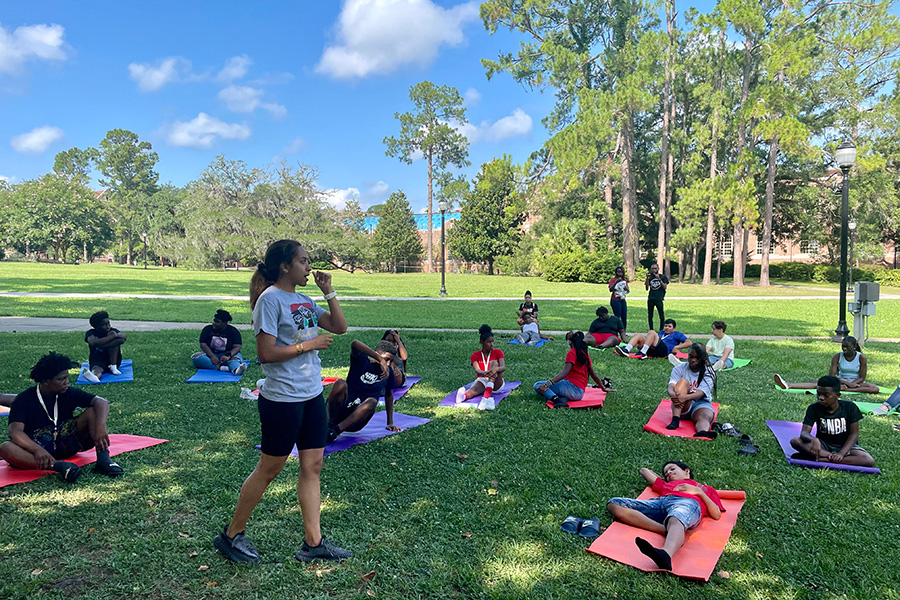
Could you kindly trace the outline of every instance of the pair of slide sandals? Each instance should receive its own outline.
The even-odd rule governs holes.
[[[597,538],[600,534],[600,524],[599,519],[584,519],[573,516],[568,516],[563,522],[561,526],[562,531],[573,534],[577,534],[585,538]]]
[[[751,436],[747,434],[742,434],[739,439],[741,447],[738,451],[738,455],[755,456],[760,452],[759,446],[754,444]]]

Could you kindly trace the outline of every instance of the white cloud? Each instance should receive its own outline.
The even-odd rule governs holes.
[[[16,180],[16,178],[11,176],[6,176],[0,175],[0,181],[4,182],[8,184],[13,184]]]
[[[32,59],[49,60],[63,60],[67,58],[63,38],[65,29],[61,26],[55,24],[51,25],[39,25],[21,26],[10,33],[0,25],[0,72],[15,72],[27,61]]]
[[[248,113],[254,112],[258,107],[268,111],[274,118],[279,119],[287,115],[287,109],[282,105],[272,102],[262,102],[263,90],[256,88],[245,86],[238,86],[232,85],[220,91],[218,95],[219,99],[225,102],[227,108],[233,112]]]
[[[511,115],[504,117],[493,123],[486,121],[477,126],[471,123],[463,125],[454,124],[457,130],[468,138],[471,144],[482,142],[497,142],[516,137],[525,137],[531,135],[533,122],[531,117],[521,109],[516,108]]]
[[[282,148],[281,152],[286,155],[299,154],[305,151],[307,146],[306,141],[301,137],[297,137],[287,146]]]
[[[336,209],[340,210],[344,208],[349,200],[359,200],[360,196],[360,192],[358,188],[352,187],[344,189],[333,189],[325,190],[323,193],[325,201]]]
[[[457,46],[464,43],[463,26],[478,19],[478,2],[467,2],[445,10],[430,0],[345,0],[336,28],[337,44],[326,47],[315,71],[337,79],[361,78],[373,74],[385,74],[409,65],[424,67],[434,62],[442,45]]]
[[[230,82],[234,80],[243,78],[246,74],[253,63],[252,59],[245,54],[230,58],[226,63],[222,70],[218,74],[217,79],[224,82]]]
[[[64,131],[58,127],[48,126],[41,127],[37,127],[29,132],[18,135],[12,138],[11,143],[12,148],[17,152],[27,154],[38,155],[43,153],[52,144],[64,138]]]
[[[381,197],[385,197],[390,190],[390,186],[383,181],[379,181],[369,186],[366,191],[367,196]]]
[[[196,118],[188,122],[175,121],[170,128],[167,140],[170,145],[180,147],[188,147],[202,149],[209,149],[218,139],[229,139],[246,140],[251,134],[251,128],[244,124],[228,124],[201,111]]]
[[[467,107],[473,107],[478,105],[481,101],[482,97],[478,90],[474,88],[468,88],[464,94],[464,102]]]
[[[131,63],[128,67],[131,78],[136,81],[140,90],[144,92],[155,92],[167,84],[192,79],[191,62],[183,57],[175,56],[162,59],[153,64],[147,63]]]

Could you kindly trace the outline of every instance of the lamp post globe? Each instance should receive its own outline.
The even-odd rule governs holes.
[[[847,299],[848,267],[849,199],[849,172],[856,159],[857,152],[855,144],[850,139],[845,139],[836,149],[834,155],[835,161],[842,172],[841,209],[841,269],[840,292],[839,322],[832,340],[839,343],[850,334],[846,321]]]

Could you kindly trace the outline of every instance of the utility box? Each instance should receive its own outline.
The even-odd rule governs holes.
[[[875,302],[879,301],[880,291],[880,287],[878,283],[868,282],[857,282],[854,284],[855,290],[855,300],[860,303]]]
[[[880,288],[879,284],[871,282],[855,282],[854,287],[855,297],[854,301],[848,303],[848,310],[853,316],[853,328],[854,336],[862,346],[867,336],[867,318],[876,314],[876,303],[880,297]]]

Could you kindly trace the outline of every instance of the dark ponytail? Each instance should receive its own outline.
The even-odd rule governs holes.
[[[710,364],[708,354],[704,345],[696,342],[691,345],[689,352],[695,351],[700,362],[700,372],[698,378],[698,386],[708,374],[711,379],[712,383],[712,402],[717,401],[717,374]]]
[[[484,342],[489,338],[493,337],[493,333],[491,327],[484,323],[479,329],[480,338],[480,342]]]
[[[588,345],[584,341],[584,333],[580,331],[571,331],[566,334],[566,339],[571,342],[576,356],[576,364],[581,365],[589,364]]]
[[[861,348],[856,338],[852,336],[846,336],[843,340],[851,343],[855,349],[857,353],[862,353]]]
[[[250,280],[250,305],[253,310],[259,297],[268,287],[277,282],[282,274],[280,270],[282,264],[288,264],[292,262],[301,246],[299,242],[292,240],[279,240],[271,244],[268,248],[263,262],[257,265],[257,269]]]

